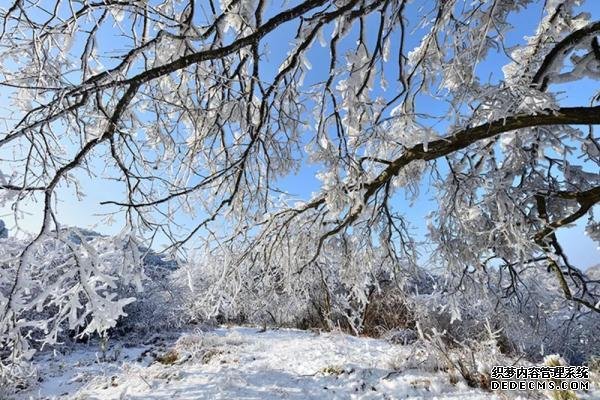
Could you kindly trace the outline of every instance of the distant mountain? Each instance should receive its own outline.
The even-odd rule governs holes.
[[[151,249],[144,246],[139,246],[139,250],[143,257],[143,262],[146,267],[153,267],[152,270],[160,269],[173,270],[178,268],[177,260],[169,259],[166,255],[158,253]],[[82,239],[89,241],[99,237],[109,237],[95,231],[83,228],[77,228],[79,234],[65,228],[63,228],[64,231],[68,231],[68,237],[74,244],[81,244]],[[7,238],[8,236],[8,230],[5,225],[4,221],[0,219],[0,239]]]
[[[143,257],[143,262],[145,267],[151,267],[152,270],[162,269],[169,270],[177,269],[177,260],[169,259],[166,255],[158,253],[151,249],[144,246],[139,246],[139,250]],[[69,238],[73,243],[80,244],[82,239],[89,241],[99,237],[109,237],[95,231],[82,228],[77,228],[79,234],[69,230]]]

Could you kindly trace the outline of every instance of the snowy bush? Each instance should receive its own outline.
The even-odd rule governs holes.
[[[501,290],[506,283],[499,273],[475,273],[467,279],[451,278],[434,294],[411,296],[410,307],[423,330],[435,330],[443,333],[446,340],[476,339],[489,328],[496,332],[497,345],[503,353],[526,358],[533,361],[541,361],[544,355],[554,353],[560,354],[572,364],[583,364],[591,355],[600,353],[600,344],[588,334],[600,323],[600,317],[597,313],[585,311],[571,306],[552,283],[552,274],[545,271],[541,273],[531,269],[522,272],[520,281],[514,292],[508,292]]]
[[[402,281],[396,278],[394,267],[375,253],[354,255],[348,246],[342,255],[328,258],[328,262],[292,271],[298,265],[297,261],[284,257],[278,258],[277,263],[266,265],[237,258],[235,252],[195,255],[192,259],[201,260],[183,266],[173,274],[172,280],[181,286],[177,292],[188,321],[207,321],[228,322],[303,328],[340,329],[356,334],[363,333],[378,337],[392,329],[410,328],[414,326],[411,313],[407,306],[408,285],[402,286]]]
[[[74,334],[80,337],[103,333],[116,326],[119,319],[127,314],[123,309],[136,298],[120,296],[127,287],[142,289],[143,272],[136,240],[126,233],[113,238],[97,237],[85,237],[76,230],[63,230],[30,242],[13,239],[0,239],[0,375],[13,374],[21,361],[30,358],[37,349],[46,345],[52,345]]]
[[[3,361],[0,365],[0,399],[7,399],[17,391],[29,387],[36,382],[37,374],[35,370],[27,360],[19,359],[13,359],[9,362]]]
[[[508,357],[502,354],[498,347],[498,332],[493,332],[488,324],[485,330],[479,333],[478,337],[471,337],[460,340],[448,337],[445,332],[440,332],[434,329],[427,332],[419,327],[419,333],[420,339],[416,346],[421,346],[423,352],[437,361],[437,368],[446,371],[452,375],[459,375],[466,381],[469,386],[478,387],[489,390],[490,378],[490,371],[494,365],[508,365],[511,361]]]
[[[176,269],[159,265],[148,264],[143,256],[145,278],[142,283],[144,289],[140,291],[131,286],[122,286],[119,291],[119,297],[129,297],[133,296],[137,299],[124,307],[125,317],[121,318],[111,331],[115,334],[142,337],[156,332],[175,328],[189,322],[186,316],[186,311],[182,303],[183,301],[180,284],[173,279],[172,275]]]
[[[201,261],[185,264],[173,274],[173,283],[180,286],[177,291],[178,299],[182,304],[183,314],[188,322],[214,321],[220,323],[226,322],[255,324],[262,325],[305,327],[324,326],[322,311],[324,300],[319,282],[313,277],[303,281],[284,283],[272,275],[262,276],[263,271],[254,271],[250,269],[232,269],[223,256],[202,255],[194,258]]]

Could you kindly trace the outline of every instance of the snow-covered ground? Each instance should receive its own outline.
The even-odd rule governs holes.
[[[97,346],[81,347],[65,355],[43,354],[35,361],[42,379],[37,387],[20,394],[16,399],[153,399],[157,400],[188,399],[436,399],[499,399],[503,397],[469,387],[462,382],[451,384],[447,374],[425,372],[407,367],[410,351],[409,347],[394,345],[382,340],[355,337],[338,333],[321,333],[293,330],[269,330],[263,333],[259,329],[238,327],[184,333],[167,339],[159,337],[142,346],[129,346],[123,342],[112,343],[105,355],[108,361],[101,361]]]

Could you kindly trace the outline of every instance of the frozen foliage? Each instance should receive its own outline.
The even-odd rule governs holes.
[[[372,251],[365,253],[352,241],[341,241],[332,247],[327,246],[325,250],[329,256],[326,261],[313,266],[305,266],[305,260],[300,255],[287,253],[291,249],[271,247],[271,257],[277,258],[279,264],[271,266],[270,270],[261,269],[250,260],[256,255],[237,256],[233,249],[226,253],[195,256],[196,262],[184,265],[172,275],[172,281],[181,287],[175,290],[181,298],[180,303],[191,321],[211,320],[274,326],[329,329],[340,328],[353,333],[367,333],[378,336],[390,330],[413,326],[413,320],[406,306],[407,298],[413,293],[428,293],[432,291],[433,278],[415,268],[413,274],[402,276],[395,273],[394,267],[382,255]],[[283,275],[290,269],[297,270],[292,277]]]
[[[0,323],[0,342],[2,351],[0,369],[0,377],[10,376],[15,368],[21,368],[19,363],[13,362],[20,358],[29,359],[37,348],[53,344],[66,337],[65,332],[72,332],[80,337],[94,333],[102,335],[110,328],[115,327],[119,318],[126,315],[124,307],[136,298],[119,296],[125,288],[130,286],[141,290],[143,274],[136,240],[126,233],[112,238],[97,237],[93,238],[83,236],[76,230],[62,230],[32,244],[27,240],[5,239],[0,241],[0,307],[2,311]],[[77,242],[71,239],[78,236]]]
[[[547,354],[557,353],[562,355],[572,364],[581,364],[591,361],[591,356],[600,352],[600,346],[594,336],[589,334],[600,324],[600,318],[597,313],[580,313],[564,301],[560,292],[552,283],[553,275],[549,272],[540,273],[529,269],[521,274],[519,285],[523,285],[527,290],[508,287],[510,279],[494,274],[485,274],[475,271],[463,277],[458,291],[456,282],[449,282],[445,290],[430,295],[416,296],[411,299],[410,307],[421,329],[425,332],[443,332],[443,339],[451,343],[479,342],[481,337],[489,332],[493,332],[499,353],[517,356],[524,356],[527,360],[540,361]],[[487,288],[488,285],[501,287],[501,290]],[[517,290],[518,295],[510,296],[511,290]]]

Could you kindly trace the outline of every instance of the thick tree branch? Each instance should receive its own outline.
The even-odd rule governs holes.
[[[440,158],[465,148],[479,141],[490,138],[503,133],[530,127],[554,125],[587,125],[600,124],[600,106],[594,107],[567,107],[556,110],[550,110],[545,114],[527,114],[517,115],[494,121],[471,128],[467,128],[445,138],[429,142],[426,151],[424,143],[418,144],[406,150],[403,155],[393,161],[372,181],[364,186],[367,190],[363,198],[368,199],[380,188],[400,172],[406,166],[410,163],[419,160],[428,161]]]
[[[565,57],[572,49],[574,45],[600,32],[600,21],[597,21],[571,33],[553,47],[551,51],[547,55],[535,75],[532,81],[533,86],[537,86],[540,90],[545,91],[549,83],[548,75],[549,71],[553,69],[554,65],[561,57]]]

